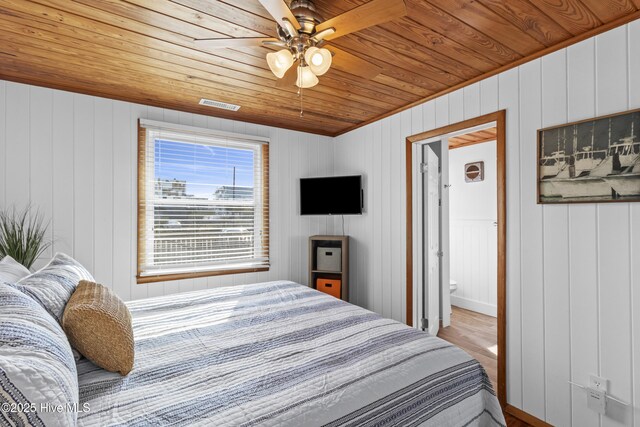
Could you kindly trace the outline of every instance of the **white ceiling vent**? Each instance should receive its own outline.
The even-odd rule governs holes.
[[[240,106],[213,100],[202,98],[198,104],[202,105],[233,111],[238,111],[240,108]]]

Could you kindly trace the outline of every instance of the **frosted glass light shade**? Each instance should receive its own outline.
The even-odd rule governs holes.
[[[296,85],[301,88],[309,88],[317,85],[319,81],[315,74],[311,70],[308,66],[302,66],[297,68],[298,76],[296,81]]]
[[[286,72],[292,65],[294,61],[293,56],[288,49],[284,49],[277,52],[272,52],[267,54],[266,57],[269,67],[275,76],[279,78],[282,78]]]
[[[332,60],[332,56],[330,51],[324,48],[310,47],[305,53],[305,60],[308,65],[313,73],[318,76],[325,74],[329,69],[331,65]]]

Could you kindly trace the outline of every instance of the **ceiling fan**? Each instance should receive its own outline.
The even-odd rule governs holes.
[[[318,77],[326,73],[334,62],[335,68],[371,79],[381,72],[381,68],[358,57],[334,47],[329,50],[323,47],[327,41],[406,15],[406,8],[404,0],[372,0],[326,21],[319,14],[312,0],[293,0],[288,7],[284,0],[258,0],[276,21],[278,38],[220,38],[195,40],[197,45],[210,48],[231,48],[252,46],[281,47],[280,51],[267,53],[266,58],[269,68],[279,80],[276,86],[281,87],[294,84],[301,88],[310,88],[319,83]]]

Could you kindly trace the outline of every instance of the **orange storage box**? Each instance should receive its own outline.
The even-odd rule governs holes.
[[[335,297],[339,299],[341,298],[341,279],[334,279],[316,278],[316,288],[320,291],[326,293]]]

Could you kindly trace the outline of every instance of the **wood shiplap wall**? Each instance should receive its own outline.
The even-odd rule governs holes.
[[[346,233],[352,236],[352,302],[404,322],[405,280],[404,137],[500,109],[507,109],[507,309],[507,374],[509,403],[556,426],[640,426],[640,203],[565,205],[536,205],[536,129],[640,107],[640,20],[628,24],[385,119],[338,137],[334,151],[335,173],[364,173],[367,212],[361,217],[346,217]],[[613,415],[601,418],[587,408],[584,392],[569,385],[568,380],[587,384],[590,374],[598,374],[610,380],[610,393],[634,405],[635,409],[608,405]]]
[[[285,279],[307,284],[307,239],[310,234],[327,234],[328,220],[323,217],[299,217],[298,178],[332,174],[332,138],[298,132],[117,101],[9,82],[0,81],[0,208],[16,205],[19,209],[29,203],[51,219],[50,234],[54,241],[53,248],[39,260],[37,266],[42,265],[55,251],[62,251],[75,257],[91,271],[99,282],[111,287],[125,300],[134,299],[217,286]],[[139,285],[135,282],[136,260],[137,118],[145,118],[222,130],[270,137],[270,200],[271,204],[270,241],[272,266],[269,272],[224,276]]]

